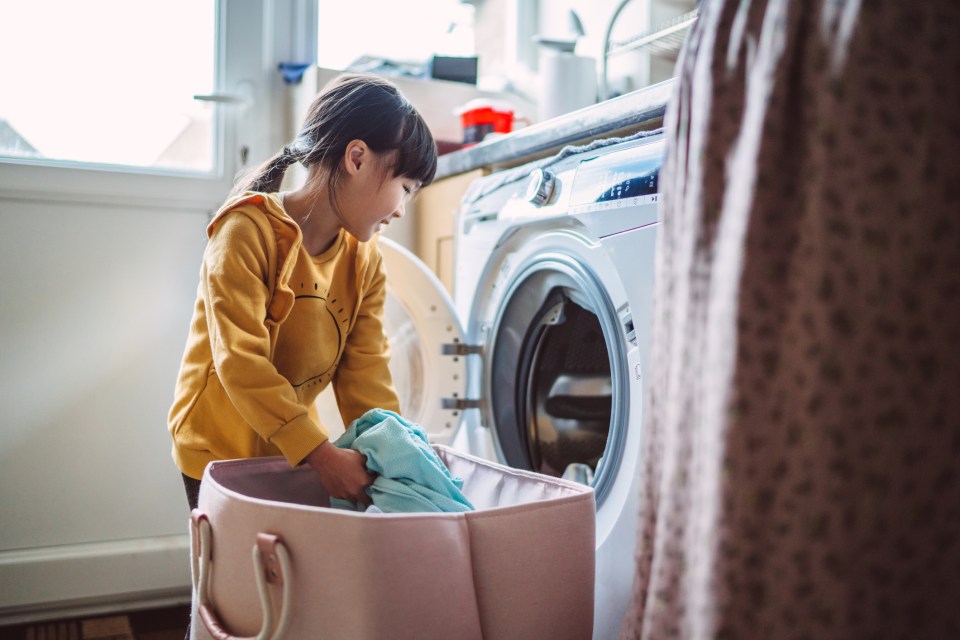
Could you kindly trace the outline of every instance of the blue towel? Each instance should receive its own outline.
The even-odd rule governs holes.
[[[378,476],[367,490],[374,504],[385,513],[410,512],[457,512],[472,511],[474,507],[462,492],[463,480],[452,475],[429,443],[426,435],[418,425],[410,422],[394,412],[381,409],[372,409],[351,423],[346,432],[334,443],[337,447],[354,449],[367,457],[367,469]],[[358,511],[357,505],[347,500],[331,499],[332,507]]]

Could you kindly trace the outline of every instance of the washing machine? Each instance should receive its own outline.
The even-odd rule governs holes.
[[[397,244],[381,239],[389,282],[385,313],[392,352],[391,368],[405,415],[421,423],[433,441],[518,468],[576,480],[594,487],[596,500],[595,638],[616,638],[631,594],[643,415],[643,392],[651,326],[658,205],[658,178],[663,155],[662,134],[645,132],[626,139],[599,140],[581,147],[570,147],[553,157],[477,179],[465,195],[457,220],[454,300],[424,264]],[[327,422],[336,421],[335,408],[320,412]]]

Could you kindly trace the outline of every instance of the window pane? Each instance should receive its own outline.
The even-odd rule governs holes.
[[[193,99],[193,95],[213,93],[215,61],[215,0],[168,0],[152,3],[123,0],[42,0],[34,2],[6,2],[0,5],[0,23],[5,26],[0,49],[0,156],[100,163],[210,172],[214,167],[213,107]]]

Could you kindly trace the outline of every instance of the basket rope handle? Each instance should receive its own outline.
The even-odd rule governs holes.
[[[193,538],[191,556],[194,580],[194,588],[198,601],[198,614],[206,629],[215,640],[279,640],[284,637],[291,617],[292,594],[291,567],[290,554],[278,535],[257,533],[257,541],[252,550],[255,580],[260,600],[263,624],[259,633],[252,637],[235,636],[226,631],[209,599],[210,565],[212,553],[211,536],[211,526],[206,515],[195,509],[191,514]],[[271,590],[279,600],[279,616],[274,624],[275,609],[271,599]]]

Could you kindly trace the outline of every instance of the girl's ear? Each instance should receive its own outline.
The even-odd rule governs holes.
[[[350,175],[354,175],[358,173],[363,165],[371,160],[371,153],[366,143],[361,140],[353,139],[347,145],[345,151],[344,162],[346,171]]]

